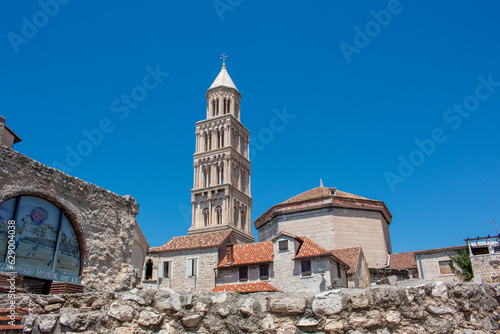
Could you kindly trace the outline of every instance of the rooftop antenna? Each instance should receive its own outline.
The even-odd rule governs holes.
[[[225,66],[225,61],[228,57],[228,55],[227,55],[224,53],[223,53],[220,58],[222,61],[223,59],[223,64],[221,65]]]
[[[492,222],[485,222],[488,224],[494,224],[495,226],[497,237],[499,234],[495,218],[494,217],[494,221]]]

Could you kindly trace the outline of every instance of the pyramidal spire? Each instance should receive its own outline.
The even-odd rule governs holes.
[[[208,90],[219,87],[223,87],[232,88],[238,91],[238,90],[233,82],[226,69],[226,66],[225,61],[228,57],[224,52],[221,57],[223,61],[222,68],[220,72]]]

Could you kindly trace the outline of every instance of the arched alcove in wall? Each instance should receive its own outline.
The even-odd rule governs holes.
[[[13,258],[9,258],[9,250],[13,250],[15,254],[15,269],[20,275],[49,280],[63,281],[73,283],[79,283],[82,267],[81,232],[68,211],[46,198],[30,194],[28,195],[19,195],[8,199],[0,203],[0,271],[4,270]],[[14,229],[7,227],[15,225]]]

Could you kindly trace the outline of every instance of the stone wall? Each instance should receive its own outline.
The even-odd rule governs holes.
[[[82,283],[87,289],[110,290],[116,291],[129,289],[136,279],[138,275],[132,263],[132,259],[141,258],[145,253],[148,245],[135,218],[138,213],[138,206],[135,199],[130,196],[121,196],[42,164],[13,150],[0,147],[0,203],[10,198],[21,195],[29,195],[41,197],[49,201],[64,211],[78,236],[81,249],[83,265],[82,275]],[[143,254],[133,254],[132,249],[143,252]],[[140,245],[133,247],[134,243]]]
[[[471,263],[473,268],[474,276],[476,277],[481,276],[484,281],[489,283],[496,282],[500,282],[500,262],[498,258],[499,255],[492,255],[489,254],[485,255],[479,255],[471,256]]]
[[[91,293],[76,295],[17,295],[17,306],[30,308],[30,314],[22,319],[25,333],[133,333],[137,334],[198,333],[274,333],[278,334],[293,333],[350,333],[354,334],[371,333],[387,334],[392,333],[471,333],[498,332],[500,316],[500,284],[486,284],[429,282],[425,284],[409,286],[378,286],[365,289],[347,289],[335,290],[320,294],[305,294],[263,293],[246,295],[231,293],[203,294],[179,294],[169,289],[135,289],[129,292],[113,293]],[[0,307],[7,307],[9,299],[8,295],[0,295]]]

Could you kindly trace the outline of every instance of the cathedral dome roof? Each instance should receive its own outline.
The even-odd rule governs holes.
[[[259,229],[276,216],[288,214],[301,211],[308,211],[320,209],[330,206],[345,208],[359,209],[373,211],[378,211],[382,213],[389,224],[392,219],[392,215],[382,201],[370,199],[365,197],[338,190],[336,188],[324,187],[321,181],[320,187],[314,188],[297,195],[281,203],[274,205],[258,218],[254,222],[255,228]]]
[[[364,197],[349,193],[338,190],[336,188],[332,188],[321,186],[307,191],[293,197],[281,203],[281,204],[285,204],[296,203],[309,200],[316,199],[332,197],[336,197],[354,199],[371,200]]]

